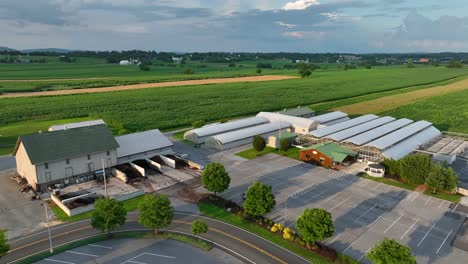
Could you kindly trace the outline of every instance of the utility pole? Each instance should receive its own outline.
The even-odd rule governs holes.
[[[46,221],[46,225],[48,230],[49,244],[50,247],[49,252],[52,254],[54,251],[52,243],[51,233],[50,230],[48,214],[47,207],[46,203],[40,205],[44,206],[45,212]]]
[[[105,193],[105,197],[108,198],[107,186],[106,173],[104,163],[104,158],[102,158],[102,165],[103,173],[104,183]]]

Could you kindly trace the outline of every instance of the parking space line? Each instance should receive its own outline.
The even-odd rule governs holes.
[[[328,243],[329,246],[331,244],[343,235],[343,233],[340,234],[333,239],[333,240]]]
[[[69,264],[74,264],[76,263],[64,261],[52,259],[50,258],[45,258],[44,260],[58,263]]]
[[[144,254],[154,256],[165,258],[175,259],[177,257],[164,255],[149,253],[142,253]]]
[[[349,196],[348,198],[337,204],[333,207],[329,209],[329,213],[330,212],[336,208],[337,207],[344,203],[352,197],[353,196]]]
[[[457,203],[454,207],[451,212],[453,213],[455,211],[459,204]]]
[[[391,230],[391,227],[395,225],[399,220],[400,219],[405,215],[403,214],[401,214],[400,217],[399,217],[383,232],[386,233],[390,228]]]
[[[409,196],[405,197],[404,201],[405,200],[410,200],[413,196],[413,195],[416,193],[412,192],[411,193]]]
[[[320,208],[321,205],[327,202],[342,192],[339,192],[331,196],[325,200],[321,202],[317,205],[317,208]]]
[[[138,264],[146,264],[148,263],[133,261],[134,260],[130,260],[126,261],[126,262]]]
[[[371,249],[373,247],[369,247],[369,249],[357,260],[358,262],[361,261],[362,258],[367,255],[367,254]]]
[[[371,181],[370,180],[366,180],[364,185],[360,186],[363,188],[368,185]]]
[[[73,251],[67,251],[65,252],[79,255],[83,255],[93,257],[98,257],[100,256],[96,255],[84,253]]]
[[[112,247],[105,246],[93,244],[88,244],[88,246],[100,248],[110,249],[111,251]]]
[[[349,245],[347,246],[349,247],[347,247],[341,252],[344,253],[359,239],[357,239],[354,241]]]
[[[387,193],[391,188],[392,186],[390,184],[386,190]]]
[[[429,196],[424,205],[428,205],[426,204],[430,201],[431,197]]]
[[[362,214],[360,215],[362,216],[360,216],[354,220],[355,222],[359,220],[359,219],[370,211],[375,207],[378,205],[376,204],[374,204],[374,205]]]
[[[394,193],[396,194],[392,197],[396,197],[401,193],[405,191],[402,190],[401,191]],[[407,198],[406,196],[405,199]]]
[[[379,183],[376,187],[372,188],[375,190],[379,188],[382,184],[383,183]]]
[[[401,237],[400,240],[402,240],[406,235],[415,225],[419,220],[419,218],[416,218],[412,225],[411,225]]]
[[[386,214],[389,212],[388,210],[386,211],[382,214],[375,220],[370,224],[367,226],[369,227],[373,225],[379,220]]]
[[[412,199],[411,201],[413,201],[417,198],[415,197],[418,197],[420,193],[419,192],[417,193],[416,194]]]
[[[440,246],[436,252],[436,254],[438,254],[440,250],[450,235],[453,231],[453,230],[452,228],[445,238]]]
[[[444,203],[443,199],[438,207],[439,209]]]
[[[435,224],[435,222],[431,227],[426,233],[425,235],[417,245],[418,248],[420,245],[425,239],[433,228],[434,228]]]

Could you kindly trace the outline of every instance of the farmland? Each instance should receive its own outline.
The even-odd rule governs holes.
[[[433,122],[435,126],[441,130],[446,131],[462,133],[468,133],[468,89],[466,89],[461,91],[449,93],[444,95],[434,97],[419,101],[391,110],[381,113],[383,114],[398,117],[405,117],[417,120],[424,119]]]
[[[29,130],[27,124],[39,122],[77,118],[91,119],[96,118],[104,118],[117,133],[123,133],[154,128],[166,130],[189,126],[195,120],[213,121],[223,119],[251,115],[261,111],[279,110],[285,108],[356,97],[370,95],[386,91],[397,93],[400,89],[404,90],[416,85],[422,85],[410,89],[421,89],[437,85],[439,82],[468,74],[468,69],[448,69],[444,67],[420,67],[413,69],[398,67],[368,69],[361,69],[345,71],[330,70],[314,72],[312,77],[304,79],[295,79],[271,82],[216,84],[194,86],[164,87],[150,89],[104,93],[22,98],[0,98],[0,125],[3,129],[0,137],[0,145],[4,144],[3,153],[10,151],[16,136],[22,133],[37,131],[37,127],[31,126]],[[18,129],[17,124],[24,124],[26,129]],[[68,78],[77,76],[63,76]]]

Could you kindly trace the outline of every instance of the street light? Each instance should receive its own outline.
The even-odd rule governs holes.
[[[53,248],[51,235],[48,217],[47,205],[45,203],[40,205],[44,206],[45,210],[46,223],[48,231],[49,243],[50,248],[49,251],[51,254],[55,251],[54,250]]]

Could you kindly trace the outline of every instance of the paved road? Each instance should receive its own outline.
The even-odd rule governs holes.
[[[8,170],[13,169],[16,167],[16,162],[14,157],[10,156],[0,156],[0,171]]]
[[[219,245],[240,258],[247,263],[311,263],[304,259],[266,240],[244,230],[216,220],[193,214],[180,212],[176,212],[173,222],[168,229],[174,231],[190,233],[190,223],[196,219],[203,218],[210,227],[208,233],[204,234],[203,237]],[[10,253],[0,260],[1,263],[13,263],[27,256],[43,251],[48,250],[49,245],[48,242],[47,230],[42,230],[35,233],[9,241],[11,248]],[[51,229],[53,244],[59,245],[99,234],[100,233],[90,226],[90,220],[84,220],[82,221],[62,224]],[[128,215],[127,223],[121,227],[119,231],[138,230],[146,229],[137,223],[138,213],[133,212]]]

